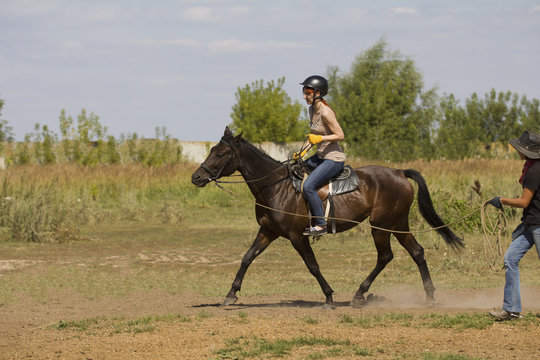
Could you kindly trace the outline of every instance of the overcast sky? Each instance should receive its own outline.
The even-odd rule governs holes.
[[[0,96],[5,102],[1,118],[7,120],[19,141],[39,123],[59,134],[58,117],[62,109],[75,118],[83,108],[96,114],[111,135],[134,133],[147,138],[155,137],[155,126],[165,126],[170,135],[181,140],[217,141],[231,120],[230,115],[237,89],[262,78],[265,82],[285,77],[285,89],[293,100],[302,101],[298,83],[311,74],[325,75],[329,66],[336,66],[347,73],[355,58],[382,38],[388,43],[388,48],[412,59],[423,76],[426,89],[437,86],[440,94],[452,93],[463,101],[474,92],[482,96],[493,88],[499,91],[511,91],[532,98],[540,98],[540,1],[536,0],[377,0],[310,0],[203,0],[199,1],[179,0],[0,0]]]

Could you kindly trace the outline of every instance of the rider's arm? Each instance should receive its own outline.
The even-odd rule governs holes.
[[[521,208],[526,208],[529,206],[530,202],[531,201],[535,191],[527,188],[523,188],[523,192],[520,198],[500,198],[500,200],[503,205],[507,205],[512,207]]]
[[[344,134],[342,129],[340,125],[337,120],[336,116],[333,110],[328,107],[324,107],[322,111],[322,118],[325,123],[328,127],[332,134],[325,135],[321,137],[323,141],[340,141],[344,139]]]

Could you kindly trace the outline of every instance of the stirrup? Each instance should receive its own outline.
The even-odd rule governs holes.
[[[318,236],[322,235],[327,234],[327,228],[325,227],[319,230],[314,227],[309,227],[311,228],[306,228],[303,234],[303,235],[312,236]]]

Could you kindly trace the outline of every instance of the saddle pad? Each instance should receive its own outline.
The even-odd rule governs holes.
[[[337,177],[330,180],[332,183],[332,195],[337,195],[346,193],[351,192],[357,189],[359,184],[359,179],[357,174],[354,170],[350,165],[346,165],[341,173]],[[298,177],[295,172],[295,175],[291,176],[294,188],[297,192],[301,192],[302,183],[303,179]],[[327,182],[323,187],[328,186]]]

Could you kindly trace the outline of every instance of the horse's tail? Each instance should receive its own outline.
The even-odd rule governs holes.
[[[418,204],[420,212],[424,219],[442,236],[446,243],[456,249],[464,247],[463,240],[454,233],[444,222],[435,211],[428,188],[423,177],[418,171],[412,169],[402,170],[405,176],[415,181],[418,185]]]

